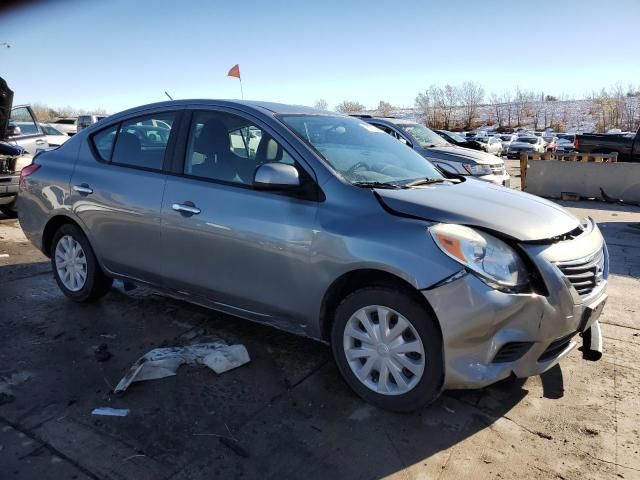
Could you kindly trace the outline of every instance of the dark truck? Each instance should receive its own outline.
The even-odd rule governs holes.
[[[635,135],[623,134],[582,134],[576,136],[575,149],[581,153],[611,153],[618,152],[618,162],[640,162],[640,128]]]
[[[4,79],[0,78],[0,211],[11,218],[16,216],[15,206],[21,169],[31,163],[33,156],[41,149],[46,149],[48,145],[45,135],[38,123],[32,110],[28,105],[12,106],[13,94]]]

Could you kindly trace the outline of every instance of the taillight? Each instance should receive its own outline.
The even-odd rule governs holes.
[[[577,137],[576,137],[573,143],[574,148],[577,152],[579,149],[579,141]]]
[[[29,165],[24,167],[21,172],[20,174],[19,183],[20,186],[24,186],[24,178],[25,178],[30,175],[37,171],[40,167],[40,165],[33,163]]]

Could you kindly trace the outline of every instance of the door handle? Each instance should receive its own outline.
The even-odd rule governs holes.
[[[82,184],[73,186],[73,190],[81,194],[85,194],[86,195],[91,194],[93,193],[93,189],[89,187],[89,185],[85,183]]]
[[[39,139],[35,141],[35,144],[38,145],[44,145],[46,143],[45,140]]]
[[[190,202],[182,204],[175,203],[171,206],[173,210],[189,216],[194,215],[201,213],[201,209],[198,208]]]

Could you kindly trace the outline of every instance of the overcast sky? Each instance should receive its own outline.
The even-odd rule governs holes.
[[[640,0],[492,1],[308,1],[155,1],[106,0],[46,2],[0,13],[0,42],[11,42],[12,49],[0,48],[0,74],[15,92],[15,103],[42,103],[88,109],[101,107],[112,113],[133,106],[165,99],[165,89],[175,98],[240,98],[238,80],[225,76],[229,68],[239,62],[243,79],[245,98],[311,105],[320,97],[327,100],[331,109],[343,99],[356,100],[372,108],[382,99],[400,106],[412,106],[416,95],[431,84],[460,83],[468,79],[481,83],[488,92],[518,86],[558,96],[581,97],[590,92],[618,82],[640,84],[639,34]]]

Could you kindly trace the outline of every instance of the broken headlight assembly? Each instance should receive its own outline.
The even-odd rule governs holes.
[[[461,264],[492,288],[502,291],[513,293],[520,292],[528,288],[529,278],[525,264],[515,250],[498,238],[477,230],[465,226],[453,224],[437,224],[429,227],[429,232],[438,247],[448,256]]]

